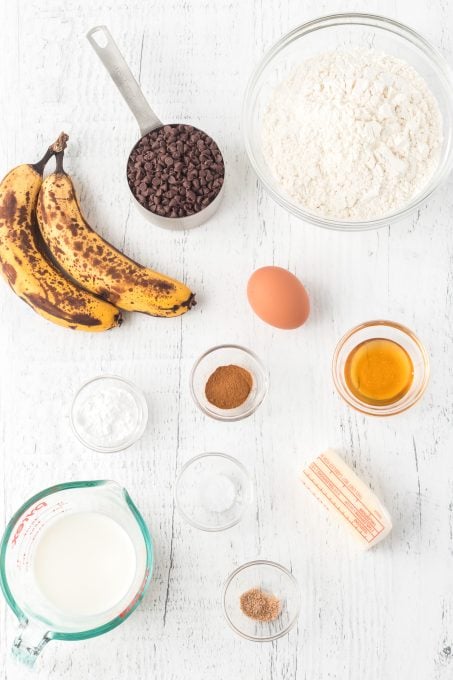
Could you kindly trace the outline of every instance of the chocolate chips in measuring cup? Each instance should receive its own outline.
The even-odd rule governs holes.
[[[145,208],[158,215],[171,218],[184,217],[200,212],[214,200],[221,190],[224,179],[224,164],[221,152],[212,138],[193,126],[180,124],[172,124],[155,129],[143,137],[134,148],[128,160],[127,175],[130,188],[135,197]]]

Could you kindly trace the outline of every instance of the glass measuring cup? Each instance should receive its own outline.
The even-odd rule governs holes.
[[[129,153],[128,160],[142,138],[152,131],[165,126],[151,108],[108,29],[104,24],[91,28],[85,35],[120,92],[123,98],[136,119],[140,129],[140,138],[134,145]],[[147,209],[137,200],[128,183],[135,206],[145,219],[161,227],[175,230],[190,229],[199,226],[212,217],[220,205],[224,192],[224,183],[218,193],[208,205],[194,214],[183,217],[168,217],[159,215]]]
[[[13,516],[7,526],[0,545],[0,585],[7,602],[19,621],[19,629],[12,648],[13,655],[22,662],[31,667],[42,650],[50,640],[80,640],[98,636],[114,628],[125,621],[140,603],[151,579],[153,564],[153,549],[152,540],[145,522],[125,489],[113,481],[98,480],[64,483],[45,489],[28,500]],[[119,602],[108,610],[88,616],[68,617],[54,608],[42,594],[36,582],[33,566],[34,553],[44,531],[56,521],[71,514],[83,512],[99,513],[115,521],[126,533],[134,547],[136,562],[135,573],[128,590]]]

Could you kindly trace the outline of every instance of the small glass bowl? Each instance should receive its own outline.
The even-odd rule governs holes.
[[[215,419],[222,421],[237,421],[247,417],[254,413],[266,396],[268,388],[268,378],[264,367],[261,361],[252,351],[237,345],[222,345],[211,348],[197,360],[191,372],[190,379],[190,388],[193,399],[202,412]],[[208,401],[205,394],[205,386],[212,373],[220,366],[230,365],[231,364],[239,366],[249,371],[253,378],[253,384],[249,395],[245,402],[237,408],[227,409],[222,409],[215,406]]]
[[[386,226],[414,213],[448,177],[453,165],[453,79],[451,69],[442,54],[424,38],[407,26],[385,17],[363,13],[339,13],[309,21],[286,34],[266,52],[251,77],[244,97],[243,112],[243,126],[246,150],[252,167],[270,196],[282,207],[290,213],[307,222],[324,228],[345,231],[362,231]],[[307,59],[325,51],[356,48],[367,49],[372,48],[404,60],[423,76],[437,100],[443,119],[443,138],[438,165],[432,177],[405,205],[389,214],[369,220],[355,221],[340,220],[315,214],[298,203],[281,188],[268,165],[262,149],[262,121],[273,89],[288,77],[294,68]]]
[[[148,406],[144,395],[138,387],[128,380],[112,375],[102,375],[89,380],[83,384],[74,397],[71,410],[71,425],[76,436],[83,445],[95,451],[109,453],[120,451],[130,447],[139,440],[145,431],[148,420]],[[100,392],[113,389],[118,397],[120,392],[127,393],[129,401],[135,405],[135,414],[127,431],[120,432],[113,441],[106,443],[106,436],[97,437],[84,429],[84,417],[81,410],[88,400],[92,399]],[[116,412],[119,413],[122,408],[120,404]]]
[[[245,564],[236,569],[228,578],[224,585],[223,594],[223,608],[226,619],[231,628],[240,636],[248,640],[262,642],[275,640],[288,633],[295,624],[298,618],[300,610],[300,596],[298,584],[293,575],[284,567],[274,562],[261,560],[257,560]],[[240,606],[240,598],[242,594],[253,588],[258,588],[277,597],[281,604],[281,612],[278,618],[271,622],[263,622],[254,620],[243,613]]]
[[[252,481],[245,467],[236,459],[226,454],[220,453],[203,453],[193,458],[184,465],[176,481],[175,497],[176,505],[183,518],[192,526],[200,530],[213,532],[225,530],[238,524],[242,517],[245,510],[252,502],[254,494]]]
[[[354,327],[341,338],[335,350],[332,363],[333,381],[340,395],[348,404],[358,411],[368,415],[379,416],[387,416],[399,414],[410,408],[419,401],[426,389],[429,378],[429,358],[426,350],[420,341],[413,332],[404,326],[392,321],[377,320],[367,322]],[[391,340],[403,347],[409,355],[413,364],[413,380],[409,390],[402,398],[392,404],[382,405],[372,405],[361,401],[350,391],[345,379],[345,365],[348,358],[353,349],[366,340],[380,338]]]

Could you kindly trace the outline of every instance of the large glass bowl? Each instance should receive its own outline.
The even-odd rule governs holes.
[[[246,150],[253,168],[268,192],[278,204],[304,221],[323,227],[336,230],[359,231],[386,226],[415,212],[445,180],[453,166],[453,78],[450,68],[440,53],[416,32],[400,23],[384,17],[358,13],[342,13],[313,20],[293,30],[278,41],[264,56],[250,79],[245,95],[243,110],[243,126]],[[363,221],[344,221],[321,217],[309,211],[295,201],[279,186],[263,155],[261,141],[262,119],[274,87],[287,78],[292,70],[303,61],[317,54],[336,49],[375,49],[404,60],[414,67],[425,79],[438,102],[443,119],[443,139],[438,167],[431,179],[403,208],[378,219]]]

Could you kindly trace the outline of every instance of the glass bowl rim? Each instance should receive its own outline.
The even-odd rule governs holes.
[[[446,181],[453,167],[453,131],[450,130],[443,169],[437,178],[433,177],[413,199],[403,207],[379,218],[353,221],[322,217],[308,211],[274,188],[263,173],[252,144],[251,120],[253,113],[252,104],[256,85],[267,67],[280,52],[295,40],[313,32],[334,26],[344,26],[362,25],[380,29],[397,35],[410,43],[424,53],[435,66],[436,73],[441,80],[449,97],[451,118],[453,119],[453,71],[448,62],[440,51],[418,32],[403,23],[383,15],[358,12],[341,12],[314,18],[297,26],[279,38],[263,55],[249,78],[243,98],[242,113],[242,126],[245,149],[252,168],[267,192],[275,202],[289,213],[310,224],[332,230],[343,232],[358,232],[382,228],[411,215]]]
[[[377,319],[359,324],[353,327],[342,336],[335,347],[331,365],[333,381],[338,394],[348,406],[361,413],[375,417],[387,417],[400,414],[411,408],[420,401],[426,390],[429,381],[430,373],[430,362],[428,353],[424,345],[415,333],[410,329],[404,325],[393,321],[381,319]],[[367,407],[367,405],[358,406],[359,400],[353,402],[349,397],[349,392],[344,389],[338,378],[337,373],[338,363],[340,354],[348,340],[362,330],[373,326],[378,327],[389,327],[399,331],[410,338],[414,343],[422,356],[424,369],[422,383],[410,401],[403,406],[398,408],[398,402],[384,406],[383,409],[397,407],[392,412],[380,412],[376,410],[372,411],[372,406]]]
[[[149,416],[149,410],[147,401],[144,393],[134,382],[115,374],[100,374],[85,381],[77,390],[72,401],[70,413],[70,421],[73,432],[78,440],[88,449],[101,453],[113,453],[125,450],[135,444],[143,435],[147,427]],[[74,410],[77,399],[85,387],[93,383],[105,379],[112,379],[123,383],[129,387],[137,397],[142,407],[142,422],[133,438],[118,446],[99,446],[92,444],[88,444],[86,440],[82,437],[75,426],[74,417]]]
[[[220,344],[212,347],[205,351],[195,362],[190,372],[189,381],[190,390],[193,401],[204,414],[216,420],[223,422],[236,422],[245,419],[253,414],[263,402],[268,393],[269,383],[269,377],[266,369],[262,361],[255,352],[243,346],[236,344]],[[199,400],[195,392],[194,385],[194,378],[196,371],[203,360],[209,355],[217,351],[226,349],[227,350],[231,349],[240,351],[252,358],[259,368],[263,379],[263,392],[261,398],[257,400],[243,413],[236,415],[228,416],[226,411],[225,415],[214,413],[205,407]]]
[[[245,563],[236,568],[227,578],[223,584],[222,595],[222,602],[224,615],[231,629],[241,637],[248,640],[256,642],[269,642],[280,638],[287,634],[294,626],[299,618],[301,606],[301,600],[299,584],[294,575],[284,566],[274,561],[269,560],[257,559]],[[226,597],[229,587],[236,576],[243,571],[247,570],[248,568],[262,565],[269,566],[282,572],[292,583],[295,589],[297,596],[297,604],[296,611],[290,622],[280,632],[270,636],[262,637],[252,636],[245,633],[235,626],[228,615],[226,605]]]
[[[254,499],[254,486],[251,475],[243,463],[236,458],[228,454],[220,452],[203,452],[191,458],[182,466],[176,478],[174,496],[176,506],[182,518],[191,526],[199,530],[210,533],[214,533],[226,530],[235,526],[241,521],[247,506],[251,505]],[[183,475],[192,464],[204,458],[222,458],[232,463],[241,470],[247,483],[249,498],[247,503],[243,506],[241,511],[237,518],[227,524],[216,527],[209,527],[204,524],[200,524],[191,518],[187,514],[183,509],[179,500],[178,491]]]

